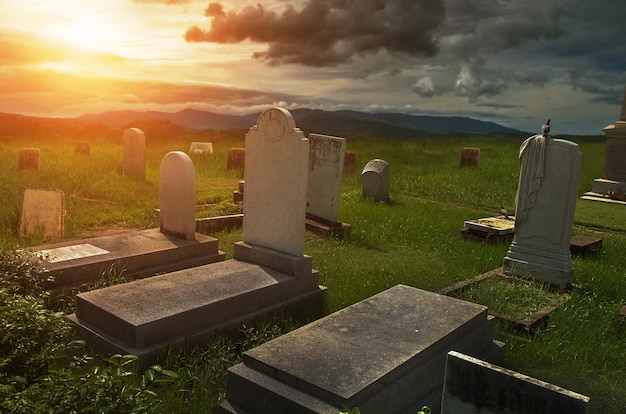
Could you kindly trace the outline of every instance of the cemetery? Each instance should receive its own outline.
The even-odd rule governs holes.
[[[50,271],[43,288],[68,297],[54,305],[64,338],[84,338],[85,348],[63,351],[56,366],[31,367],[34,384],[44,373],[55,398],[79,399],[79,390],[58,391],[77,377],[97,380],[97,372],[125,374],[111,390],[118,404],[158,404],[163,412],[221,412],[230,413],[315,412],[334,413],[358,407],[363,413],[416,413],[424,404],[441,413],[542,412],[619,413],[625,405],[626,325],[619,313],[625,299],[626,206],[580,198],[594,187],[597,177],[620,179],[602,164],[615,162],[613,142],[603,137],[481,136],[413,139],[336,137],[300,130],[286,109],[270,108],[248,130],[174,136],[137,124],[119,130],[117,142],[101,137],[68,137],[60,142],[20,139],[1,153],[4,203],[1,207],[2,248],[9,253],[15,244],[28,249],[34,273]],[[521,280],[527,289],[555,293],[528,315],[509,318],[477,296],[453,295],[470,285],[495,280]],[[9,407],[48,398],[43,389],[11,384],[0,396]],[[96,355],[63,371],[59,371],[72,351]],[[24,147],[28,160],[37,155],[37,168],[21,166]],[[594,254],[575,254],[574,245],[592,246]],[[511,329],[511,322],[525,325],[525,338]],[[500,284],[498,302],[513,302]],[[32,189],[47,190],[32,204]],[[531,412],[519,407],[522,400],[534,404]],[[55,223],[40,218],[43,207]],[[321,233],[320,226],[342,230]],[[127,388],[136,391],[123,400]],[[511,220],[500,213],[506,206]]]

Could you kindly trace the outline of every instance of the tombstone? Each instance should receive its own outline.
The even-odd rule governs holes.
[[[193,142],[190,144],[189,153],[191,155],[213,155],[213,144],[209,142]]]
[[[24,193],[20,220],[19,233],[20,237],[24,238],[29,236],[42,234],[43,239],[63,237],[64,231],[65,205],[64,192],[59,190],[26,189]]]
[[[356,153],[352,151],[346,151],[345,153],[344,164],[344,175],[351,176],[355,175],[356,167]]]
[[[585,414],[589,412],[590,401],[589,397],[550,384],[455,351],[450,351],[447,356],[441,414],[491,414],[498,413],[521,414]]]
[[[222,413],[339,413],[343,407],[358,408],[361,413],[415,413],[426,404],[437,413],[441,400],[447,352],[453,349],[496,363],[502,363],[504,356],[504,344],[494,340],[495,319],[489,315],[487,307],[403,285],[398,285],[247,351],[243,355],[243,362],[230,368],[227,374],[226,397],[220,408]]]
[[[244,199],[244,192],[245,182],[244,180],[240,180],[238,184],[238,190],[234,191],[233,194],[233,201],[235,204],[238,203],[242,203]]]
[[[193,163],[188,155],[180,151],[172,151],[165,155],[160,166],[160,228],[161,232],[186,240],[194,239],[196,227],[195,218],[196,194],[195,184],[196,180]]]
[[[146,179],[145,143],[145,134],[139,128],[129,128],[124,131],[123,140],[124,155],[123,174],[126,176],[142,180]]]
[[[379,159],[375,159],[368,162],[365,166],[361,174],[361,178],[363,190],[363,196],[367,198],[371,198],[377,201],[383,201],[385,202],[389,200],[389,166],[386,161]]]
[[[545,138],[541,135],[536,135],[527,139],[521,146],[519,156],[521,167],[516,203],[515,232],[513,241],[504,260],[503,269],[506,274],[533,278],[559,287],[571,287],[573,273],[570,249],[571,236],[582,161],[582,155],[577,144],[565,140]]]
[[[307,187],[307,171],[309,160],[309,143],[301,130],[297,128],[291,114],[283,108],[273,108],[265,111],[260,115],[257,125],[253,126],[245,136],[245,167],[244,174],[245,188],[243,234],[243,242],[249,244],[262,247],[301,258],[304,253],[304,241]]]
[[[76,155],[82,155],[89,156],[90,154],[90,142],[82,141],[83,142],[78,142],[75,144],[74,153]]]
[[[478,148],[467,147],[463,148],[461,153],[460,168],[469,167],[479,167],[480,155],[480,149]]]
[[[615,124],[606,126],[603,130],[606,136],[606,141],[602,177],[593,181],[591,193],[619,200],[626,201],[626,87],[625,89],[620,118]]]
[[[342,183],[346,140],[341,138],[311,133],[308,138],[310,149],[308,167],[307,198],[306,209],[307,215],[312,215],[331,222],[337,221]]]
[[[228,152],[227,163],[227,170],[240,169],[244,168],[245,160],[245,148],[230,148]]]
[[[36,148],[23,148],[20,150],[19,157],[18,170],[32,169],[39,170],[40,160],[40,149]]]

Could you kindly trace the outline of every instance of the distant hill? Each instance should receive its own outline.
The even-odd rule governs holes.
[[[428,135],[463,134],[519,134],[524,132],[514,129],[505,127],[495,123],[482,121],[466,117],[450,117],[420,116],[396,113],[369,113],[353,111],[329,111],[306,109],[296,109],[290,111],[298,127],[303,130],[324,134],[340,135],[344,134],[370,136],[404,138],[420,137]],[[81,123],[99,123],[114,127],[128,126],[134,122],[149,120],[161,120],[198,130],[208,129],[221,130],[235,128],[249,128],[257,122],[260,112],[244,115],[228,115],[190,109],[185,109],[174,113],[151,111],[146,112],[118,111],[82,116],[74,119]]]
[[[150,128],[167,131],[170,135],[189,128],[191,133],[199,134],[207,130],[247,129],[257,123],[260,113],[253,113],[245,115],[228,115],[190,109],[186,109],[175,113],[152,111],[144,112],[118,111],[86,115],[75,118],[46,118],[0,113],[0,137],[18,136],[44,136],[51,137],[71,133],[76,135],[103,136],[119,134],[119,129],[131,127]],[[411,138],[465,134],[522,134],[523,132],[496,124],[465,117],[449,117],[419,116],[396,113],[369,113],[353,111],[329,111],[306,109],[296,109],[290,111],[298,127],[304,131],[337,136],[364,136],[390,138]]]

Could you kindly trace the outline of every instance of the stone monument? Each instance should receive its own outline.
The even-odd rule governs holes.
[[[519,184],[516,201],[515,230],[514,239],[503,262],[503,271],[507,274],[532,278],[565,288],[571,286],[573,274],[570,245],[582,159],[582,155],[577,144],[565,140],[553,139],[546,134],[532,136],[523,142],[520,149],[519,158],[521,165]]]
[[[603,130],[606,136],[606,142],[602,178],[594,180],[591,193],[587,193],[586,196],[599,196],[622,201],[626,201],[626,87],[625,89],[620,118],[615,124],[606,126]]]
[[[196,198],[196,179],[193,163],[188,155],[180,151],[174,151],[165,155],[160,166],[160,232],[187,240],[194,239],[196,232],[195,214]]]
[[[22,238],[39,234],[45,239],[63,237],[64,232],[65,204],[64,192],[59,190],[25,189],[20,217],[19,234]]]
[[[129,128],[124,131],[123,140],[124,157],[123,166],[123,174],[126,176],[143,180],[146,179],[145,143],[145,135],[142,130],[135,128]]]
[[[389,166],[386,161],[379,159],[375,159],[368,162],[365,166],[361,174],[361,179],[363,190],[363,196],[367,198],[371,198],[377,201],[383,201],[385,202],[389,200]]]

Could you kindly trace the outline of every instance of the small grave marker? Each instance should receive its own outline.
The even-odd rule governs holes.
[[[480,148],[467,147],[463,148],[461,153],[460,168],[469,167],[479,167],[480,155]]]
[[[243,169],[245,162],[245,148],[230,148],[228,152],[227,165],[227,170],[238,169]]]
[[[81,142],[77,142],[75,145],[74,154],[77,155],[82,155],[89,156],[90,154],[90,142],[83,141]]]
[[[356,153],[352,151],[346,151],[345,153],[344,164],[344,175],[351,176],[355,175],[356,169]]]
[[[123,137],[124,157],[123,172],[125,176],[131,177],[143,180],[146,179],[145,145],[145,135],[143,131],[137,128],[130,128],[125,130]]]
[[[386,161],[379,159],[375,159],[368,162],[365,166],[361,174],[361,179],[363,190],[363,196],[367,198],[371,198],[377,201],[389,201],[389,166]]]
[[[40,149],[36,148],[23,148],[20,150],[19,157],[18,170],[32,169],[39,170],[40,162]]]
[[[209,142],[193,142],[190,144],[189,153],[191,155],[213,155],[213,144]]]
[[[20,220],[19,235],[23,238],[40,233],[45,239],[62,237],[64,232],[65,204],[64,195],[63,191],[56,190],[26,189],[24,193]]]
[[[195,187],[195,172],[192,160],[183,152],[177,151],[167,153],[161,162],[160,171],[160,232],[186,240],[194,239],[196,226],[195,219],[196,192]]]

